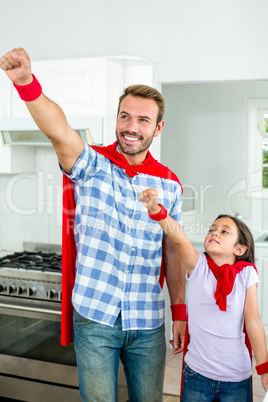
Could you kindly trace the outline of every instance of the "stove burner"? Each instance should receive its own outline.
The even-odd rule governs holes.
[[[22,252],[16,252],[12,254],[0,258],[0,267],[19,268],[27,270],[36,270],[44,272],[52,272],[61,273],[61,261],[62,259],[60,254],[53,253],[37,252],[30,252],[24,251]]]

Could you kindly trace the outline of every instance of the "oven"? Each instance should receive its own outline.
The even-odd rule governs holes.
[[[25,243],[23,252],[6,255],[0,258],[0,396],[17,400],[40,402],[49,400],[66,401],[81,401],[79,393],[75,353],[72,345],[62,346],[60,342],[61,326],[61,246],[35,245],[31,243]]]

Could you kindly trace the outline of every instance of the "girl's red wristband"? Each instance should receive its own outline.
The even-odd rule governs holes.
[[[159,221],[165,219],[167,216],[167,211],[165,207],[161,204],[158,204],[161,208],[160,212],[156,214],[152,214],[148,209],[148,214],[151,219],[155,221]]]
[[[186,321],[187,319],[187,311],[186,304],[175,304],[177,305],[172,305],[170,306],[172,315],[172,321]]]
[[[13,84],[14,86],[17,90],[20,97],[23,101],[32,101],[36,99],[40,96],[42,92],[42,88],[39,82],[33,74],[32,73],[33,78],[33,82],[27,85],[21,86],[14,83]]]
[[[256,367],[257,374],[260,375],[266,373],[268,373],[268,362],[265,362],[257,366]]]

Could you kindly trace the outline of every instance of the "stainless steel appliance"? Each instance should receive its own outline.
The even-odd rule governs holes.
[[[25,401],[81,401],[79,394],[75,353],[72,345],[67,347],[60,344],[61,296],[61,246],[35,245],[31,243],[24,243],[24,252],[6,255],[0,259],[0,396]]]

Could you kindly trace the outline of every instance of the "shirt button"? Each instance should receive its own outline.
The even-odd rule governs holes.
[[[132,247],[132,251],[135,251],[135,247]]]
[[[126,270],[127,275],[129,272],[129,270]]]

